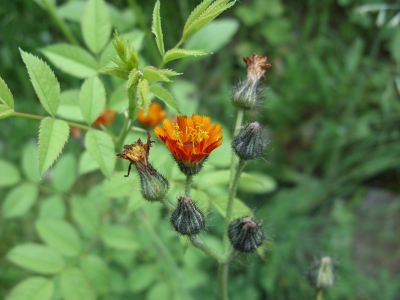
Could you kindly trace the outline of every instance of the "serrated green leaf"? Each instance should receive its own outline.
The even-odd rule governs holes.
[[[135,69],[133,69],[129,74],[129,76],[127,82],[127,89],[131,88],[132,86],[137,84],[141,75],[140,75],[141,73]]]
[[[105,89],[102,83],[98,77],[94,76],[86,80],[82,85],[79,97],[79,102],[82,114],[85,120],[89,125],[93,123],[100,115],[103,111],[105,106],[106,100],[106,94]]]
[[[40,206],[39,214],[39,218],[49,219],[50,218],[57,219],[61,219],[65,217],[66,213],[66,206],[64,201],[60,195],[53,195],[41,201]]]
[[[60,285],[62,294],[65,300],[96,300],[96,295],[93,288],[90,283],[83,271],[77,268],[70,268],[63,272],[61,275]]]
[[[47,64],[40,59],[33,55],[29,53],[25,52],[20,49],[21,56],[27,68],[29,75],[31,81],[35,91],[42,105],[45,109],[51,116],[55,116],[59,105],[60,99],[60,86],[58,81],[53,72]]]
[[[55,286],[53,280],[48,279],[43,277],[35,276],[34,277],[30,277],[22,281],[12,289],[10,293],[5,300],[50,300],[53,295]]]
[[[38,146],[39,160],[39,168],[40,174],[43,174],[54,162],[57,158],[61,152],[64,145],[68,138],[69,134],[69,128],[68,124],[64,121],[46,117],[41,121],[39,133],[39,142]]]
[[[79,167],[78,170],[79,175],[83,175],[83,174],[91,172],[96,170],[99,169],[99,165],[92,157],[89,153],[88,151],[84,151],[81,156],[79,163]]]
[[[140,70],[143,75],[142,79],[143,78],[146,79],[148,82],[159,81],[167,82],[171,82],[171,80],[156,68],[151,66],[148,66]]]
[[[7,259],[17,265],[28,270],[43,274],[56,274],[62,271],[65,267],[65,263],[61,255],[57,251],[52,248],[48,246],[38,244],[30,243],[26,243],[24,244],[20,244],[16,246],[9,251],[7,255]]]
[[[197,50],[181,49],[173,49],[166,52],[163,58],[164,63],[166,63],[170,61],[186,57],[193,56],[199,56],[212,54],[213,53],[209,51],[204,49]]]
[[[105,244],[113,248],[124,250],[135,250],[140,246],[136,240],[137,238],[132,230],[122,226],[113,225],[109,225],[103,227],[101,231],[101,237]]]
[[[235,197],[233,208],[232,216],[235,218],[246,216],[253,217],[253,213],[249,207],[240,200],[236,198]],[[228,197],[226,196],[222,196],[224,197],[210,198],[212,204],[223,217],[225,218],[226,214],[226,210],[228,201]]]
[[[86,148],[94,160],[99,164],[100,168],[105,176],[110,177],[114,169],[116,158],[114,144],[110,136],[106,133],[101,131],[95,130],[91,130],[86,133],[85,142]]]
[[[2,205],[2,214],[5,219],[19,217],[25,215],[30,209],[34,204],[37,199],[39,191],[37,186],[33,184],[28,183],[24,183],[17,186],[8,192]]]
[[[160,7],[160,1],[158,0],[155,5],[154,9],[153,14],[152,31],[155,36],[156,43],[161,56],[163,56],[165,52],[164,47],[162,30],[161,26]]]
[[[200,17],[200,16],[206,9],[213,0],[205,0],[197,6],[191,13],[188,18],[184,26],[184,31],[197,19]]]
[[[56,115],[65,119],[66,119],[78,122],[84,122],[84,119],[80,109],[79,98],[80,90],[76,89],[70,89],[72,90],[67,90],[62,92],[60,98],[60,105],[59,107]]]
[[[178,106],[172,95],[170,94],[168,90],[167,90],[161,86],[157,85],[152,85],[149,90],[151,93],[159,99],[166,103],[169,107],[180,113],[179,107]]]
[[[190,37],[209,23],[224,11],[229,8],[235,4],[235,2],[232,2],[227,4],[219,5],[214,5],[219,1],[217,1],[208,9],[197,19],[183,31],[182,40],[185,41]]]
[[[79,255],[82,250],[82,242],[75,228],[65,221],[58,219],[38,219],[35,224],[36,229],[41,239],[48,245],[56,249],[61,253],[66,256],[74,257]]]
[[[12,116],[14,114],[14,110],[6,106],[7,105],[0,104],[0,119],[6,118]]]
[[[41,51],[48,59],[51,62],[58,68],[64,72],[70,75],[74,76],[78,78],[87,78],[96,74],[97,74],[98,65],[95,59],[89,52],[84,49],[74,45],[64,44],[55,44],[41,49]]]
[[[118,35],[115,31],[113,45],[116,52],[120,60],[125,64],[126,64],[128,59],[129,45],[124,39],[124,38]]]
[[[143,108],[144,112],[144,115],[147,115],[150,103],[149,94],[149,85],[147,80],[145,79],[140,79],[138,85],[137,91],[138,99],[138,106]]]
[[[81,267],[86,276],[89,280],[91,284],[94,288],[98,295],[108,295],[110,289],[111,281],[111,277],[109,268],[106,262],[100,257],[96,255],[87,255],[81,259]]]
[[[53,177],[52,184],[55,189],[60,192],[64,193],[70,190],[74,183],[77,177],[77,161],[72,153],[67,153],[69,154],[62,155],[56,163],[53,168]]]
[[[271,192],[275,190],[277,185],[275,180],[271,177],[265,174],[256,172],[248,173],[242,172],[238,188],[239,190],[247,193],[258,194],[263,194]]]
[[[88,47],[93,53],[98,54],[106,45],[109,40],[111,32],[111,26],[109,13],[106,5],[103,0],[89,0],[85,8],[82,19],[82,32],[85,43]]]
[[[73,196],[71,200],[72,212],[72,216],[74,220],[86,236],[92,238],[96,233],[100,225],[100,213],[97,206],[92,202],[84,198],[76,196]]]
[[[168,77],[176,76],[181,75],[184,73],[179,73],[169,69],[158,69],[158,72]]]
[[[128,71],[122,68],[118,67],[109,67],[107,68],[103,68],[99,70],[99,72],[105,74],[113,76],[126,80],[128,79]]]
[[[132,191],[135,185],[138,181],[136,175],[131,173],[129,177],[123,177],[127,172],[118,172],[113,174],[110,178],[103,181],[102,186],[103,193],[106,197],[115,198],[120,198],[129,195]]]
[[[18,183],[21,179],[21,177],[18,168],[9,162],[0,159],[0,187],[5,187],[14,185]]]
[[[7,107],[11,109],[14,109],[14,101],[13,96],[7,85],[1,77],[0,78],[0,103],[4,104]]]
[[[38,159],[38,151],[36,146],[33,142],[29,142],[27,143],[26,143],[23,150],[21,164],[22,162],[22,170],[26,178],[31,181],[37,184],[40,180],[39,166]]]

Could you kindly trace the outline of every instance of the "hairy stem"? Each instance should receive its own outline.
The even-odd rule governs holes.
[[[198,236],[194,235],[188,237],[190,241],[193,245],[201,250],[209,256],[213,258],[219,262],[220,263],[224,263],[226,260],[226,256],[218,253],[212,249],[201,240]]]
[[[220,298],[222,300],[229,300],[228,291],[228,277],[229,263],[219,264],[218,273],[219,282]]]
[[[318,289],[317,292],[316,296],[316,300],[323,300],[323,289]]]
[[[193,179],[193,176],[191,175],[187,175],[186,178],[185,193],[186,196],[190,197],[190,192]]]
[[[162,202],[164,206],[168,209],[169,212],[173,212],[175,210],[175,206],[166,199],[167,198],[162,198],[161,202]]]

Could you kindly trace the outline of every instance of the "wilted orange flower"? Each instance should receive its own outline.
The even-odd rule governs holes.
[[[264,74],[271,66],[266,56],[265,57],[255,54],[251,55],[253,56],[244,57],[243,59],[244,61],[247,65],[247,76],[250,80],[255,81],[260,79]]]
[[[218,147],[222,144],[222,127],[218,124],[212,124],[210,118],[206,116],[201,116],[193,114],[191,117],[185,116],[178,116],[176,123],[164,118],[163,127],[158,125],[154,130],[155,135],[164,142],[169,150],[173,155],[183,173],[187,175],[195,175],[201,170],[202,164],[209,155],[211,151]]]
[[[115,113],[113,110],[109,109],[105,110],[107,111],[102,112],[102,114],[95,120],[94,125],[98,127],[100,127],[100,125],[102,125],[106,126],[113,123],[115,118]]]
[[[154,126],[161,122],[165,117],[166,115],[166,111],[164,110],[163,109],[161,105],[157,103],[152,103],[149,107],[148,114],[144,116],[144,110],[142,109],[140,110],[138,115],[138,119],[143,125],[150,126]]]

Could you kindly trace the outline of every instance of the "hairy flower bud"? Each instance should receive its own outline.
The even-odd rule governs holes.
[[[331,257],[327,256],[325,256],[312,267],[308,275],[308,278],[311,285],[317,289],[325,289],[329,288],[333,286],[335,281],[334,274],[333,266]]]
[[[228,230],[228,236],[234,249],[243,252],[251,252],[261,245],[264,239],[264,234],[261,226],[250,217],[243,217],[235,220],[230,223]]]
[[[232,94],[232,101],[233,105],[239,108],[247,110],[251,109],[255,106],[258,101],[259,87],[259,83],[260,79],[264,74],[271,66],[266,57],[264,57],[254,54],[248,57],[244,57],[243,59],[247,65],[247,76],[246,80],[240,82],[235,88]]]
[[[177,207],[173,212],[171,216],[171,222],[176,231],[183,235],[193,235],[197,234],[204,228],[205,224],[204,215],[197,207],[194,201],[189,197],[183,194],[178,200]]]
[[[262,153],[264,145],[264,142],[262,138],[262,131],[260,126],[258,122],[253,122],[248,125],[236,136],[232,142],[232,147],[235,152],[240,158],[245,160],[254,159],[260,157]]]

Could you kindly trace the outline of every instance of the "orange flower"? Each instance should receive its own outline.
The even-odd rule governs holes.
[[[144,125],[149,126],[149,127],[154,126],[161,122],[165,117],[166,115],[166,111],[162,109],[161,105],[157,103],[152,103],[149,107],[148,114],[144,116],[144,111],[142,108],[139,112],[138,116],[138,120]]]
[[[154,130],[155,135],[164,142],[169,150],[173,155],[183,173],[187,175],[195,175],[201,170],[203,162],[215,148],[219,147],[222,143],[222,127],[218,124],[212,124],[210,118],[206,116],[201,116],[193,114],[191,117],[185,116],[178,116],[176,124],[167,119],[164,119],[163,124],[164,129],[158,125]]]
[[[105,111],[95,120],[94,124],[95,126],[100,127],[100,125],[104,125],[105,126],[109,125],[113,123],[115,118],[115,113],[113,110],[109,109]]]

